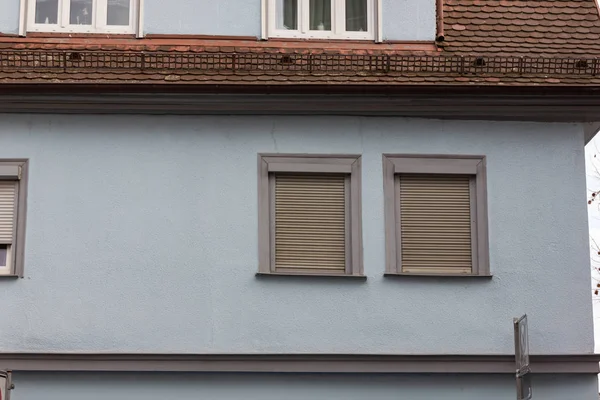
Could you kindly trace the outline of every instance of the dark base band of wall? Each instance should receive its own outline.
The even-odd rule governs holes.
[[[416,373],[463,374],[515,374],[514,356],[510,355],[371,355],[275,354],[251,355],[247,354],[231,355],[161,354],[43,353],[0,353],[0,370],[21,371],[42,371],[65,372],[84,371],[95,372],[212,372],[297,373],[371,373],[375,374],[388,373],[399,374]],[[533,373],[550,374],[599,374],[600,354],[587,354],[585,355],[531,355],[531,369]]]

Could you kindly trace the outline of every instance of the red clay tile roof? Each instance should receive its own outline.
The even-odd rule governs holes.
[[[600,22],[598,9],[594,0],[545,0],[530,1],[508,0],[445,0],[444,14],[446,46],[446,52],[454,54],[481,54],[497,56],[552,57],[587,57],[592,58],[600,56]]]
[[[195,39],[163,39],[33,38],[0,37],[0,83],[8,83],[158,84],[279,85],[435,85],[600,86],[600,30],[599,13],[594,0],[558,0],[536,1],[501,0],[445,0],[444,13],[445,41],[438,47],[433,43],[389,43],[313,42]]]

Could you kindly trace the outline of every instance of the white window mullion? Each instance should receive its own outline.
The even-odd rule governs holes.
[[[332,3],[333,10],[332,11],[333,20],[332,33],[337,37],[341,37],[345,34],[346,28],[346,19],[345,0],[333,0]]]
[[[310,24],[310,0],[299,0],[299,5],[300,9],[299,16],[299,24],[300,30],[302,34],[306,34],[309,32]]]
[[[107,26],[107,12],[108,4],[107,0],[94,0],[93,9],[93,18],[92,20],[94,24],[94,28],[101,31],[105,30]],[[130,9],[130,15],[132,10]]]
[[[36,4],[35,0],[26,0],[28,1],[27,8],[27,26],[30,27],[34,25],[35,23],[35,10]]]
[[[58,23],[61,28],[67,28],[70,24],[70,0],[59,0],[59,10]]]

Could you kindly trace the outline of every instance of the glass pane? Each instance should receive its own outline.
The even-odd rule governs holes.
[[[130,0],[108,0],[107,19],[107,25],[114,25],[125,26],[129,25],[130,5]]]
[[[58,0],[36,0],[35,17],[35,24],[57,24],[58,12]]]
[[[277,0],[277,29],[292,30],[298,30],[298,0]]]
[[[8,245],[0,245],[0,267],[5,267],[7,263],[7,259]]]
[[[320,30],[331,31],[331,0],[310,0],[310,19],[309,30]]]
[[[346,31],[367,31],[368,29],[367,14],[368,0],[346,0]]]
[[[92,25],[92,14],[93,0],[70,0],[70,25]]]

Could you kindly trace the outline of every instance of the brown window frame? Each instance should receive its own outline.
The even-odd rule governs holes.
[[[27,207],[28,175],[28,159],[0,159],[0,180],[18,181],[16,199],[16,214],[15,229],[13,235],[13,241],[11,244],[11,262],[9,274],[0,274],[0,278],[9,278],[24,277],[25,234]]]
[[[361,155],[315,154],[281,154],[258,154],[258,244],[259,262],[258,275],[285,275],[351,277],[363,277],[362,219],[361,202]],[[316,271],[279,272],[275,269],[273,228],[274,224],[274,198],[272,194],[271,173],[344,173],[349,175],[349,207],[347,219],[349,223],[346,229],[349,237],[348,244],[350,248],[347,252],[346,269],[344,274],[327,273]]]
[[[444,276],[461,277],[479,276],[490,277],[488,225],[487,196],[486,156],[478,155],[424,155],[402,154],[383,154],[383,163],[384,205],[385,227],[386,261],[385,276]],[[471,274],[446,274],[434,273],[430,274],[402,272],[400,207],[397,195],[397,177],[401,174],[451,174],[470,175],[474,177],[474,188],[471,199],[471,210],[475,209],[475,221],[473,225],[476,231],[472,236],[473,265]]]

